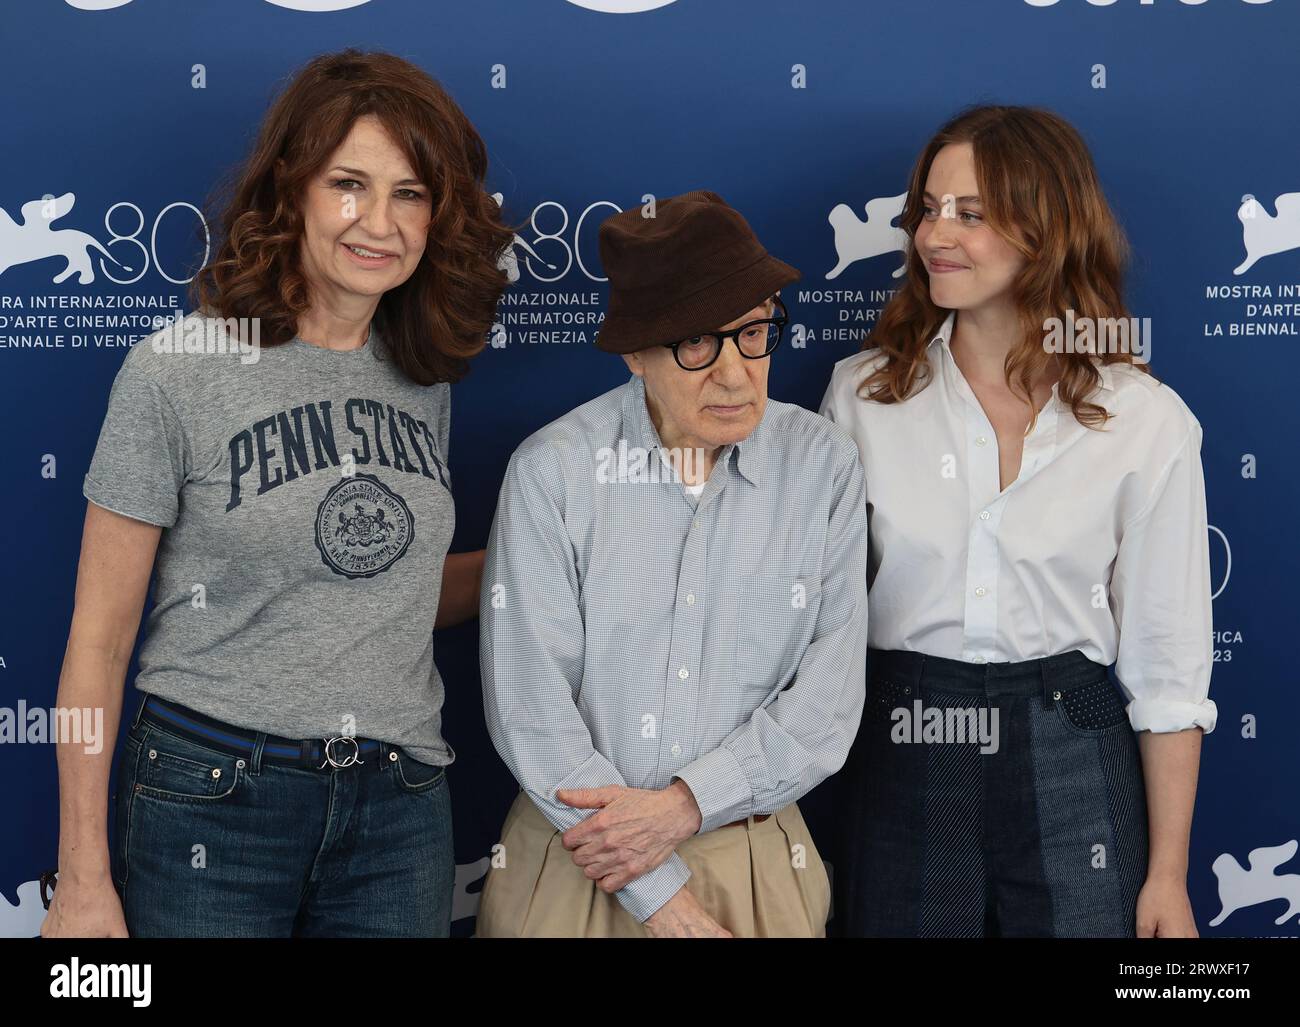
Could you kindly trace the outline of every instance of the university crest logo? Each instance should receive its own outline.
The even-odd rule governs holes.
[[[372,475],[359,473],[352,477],[346,477],[332,486],[319,506],[315,523],[315,542],[325,564],[335,573],[351,578],[369,578],[384,572],[405,554],[414,536],[413,516],[404,499]]]

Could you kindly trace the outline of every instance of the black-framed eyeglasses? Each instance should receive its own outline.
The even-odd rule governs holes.
[[[777,316],[748,322],[731,331],[723,333],[708,333],[664,345],[672,350],[677,364],[686,371],[704,370],[717,360],[726,339],[733,339],[741,356],[747,359],[761,359],[771,355],[779,345],[788,322],[786,309],[779,297],[773,297]]]

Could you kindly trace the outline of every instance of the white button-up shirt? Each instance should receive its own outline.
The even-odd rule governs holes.
[[[857,397],[857,387],[885,358],[871,349],[837,362],[820,411],[855,437],[865,471],[869,533],[869,645],[875,649],[913,651],[977,664],[1035,659],[1078,649],[1095,662],[1116,667],[1133,729],[1168,733],[1197,725],[1211,732],[1218,712],[1207,696],[1212,662],[1211,598],[1200,423],[1171,388],[1126,365],[1100,366],[1102,386],[1090,399],[1116,415],[1100,430],[1080,425],[1055,389],[1025,441],[1019,477],[1001,492],[996,432],[949,350],[955,315],[951,313],[927,351],[933,379],[901,403],[882,404]]]

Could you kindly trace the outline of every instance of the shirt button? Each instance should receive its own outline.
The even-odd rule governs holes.
[[[683,666],[679,669],[678,674],[679,679],[684,680],[688,678],[689,674],[687,668]]]
[[[695,605],[695,597],[693,593],[688,593],[686,597],[686,601],[687,605]]]
[[[984,436],[979,436],[974,440],[978,446],[984,446],[987,442],[987,438]]]
[[[979,513],[979,518],[982,520],[988,520],[990,516],[990,512],[988,510],[984,510]]]
[[[972,661],[977,664],[982,664],[986,662],[984,657],[980,655],[975,655]]]
[[[674,743],[670,750],[673,755],[680,755],[681,751],[681,748],[679,744]]]
[[[975,588],[975,595],[979,597],[983,597],[986,593],[986,587],[980,586]]]

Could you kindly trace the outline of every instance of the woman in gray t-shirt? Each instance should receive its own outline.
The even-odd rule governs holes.
[[[58,695],[59,706],[103,708],[110,737],[118,728],[127,666],[149,584],[153,598],[135,684],[143,696],[122,751],[112,852],[104,816],[111,755],[60,744],[60,882],[42,933],[46,936],[424,936],[448,934],[454,866],[446,767],[455,756],[440,732],[443,685],[432,656],[432,628],[465,620],[476,611],[482,553],[447,556],[455,523],[448,455],[450,387],[484,343],[505,278],[496,261],[512,238],[483,184],[487,160],[481,139],[452,99],[425,72],[394,56],[349,51],[314,59],[271,107],[223,217],[219,249],[194,282],[195,314],[179,319],[133,347],[117,376],[84,489],[88,504],[73,620]]]

